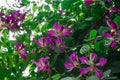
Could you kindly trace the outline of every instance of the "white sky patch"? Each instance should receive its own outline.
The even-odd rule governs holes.
[[[30,75],[29,69],[30,71],[30,66],[29,66],[22,72],[23,74],[21,75],[25,77]]]

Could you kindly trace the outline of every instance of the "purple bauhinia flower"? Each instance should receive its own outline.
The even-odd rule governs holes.
[[[46,38],[44,37],[42,37],[37,40],[33,40],[33,42],[34,42],[42,47],[45,47],[47,44]]]
[[[68,27],[62,25],[58,25],[58,22],[55,22],[53,28],[54,26],[54,30],[48,30],[48,35],[58,37],[64,36],[62,37],[67,36],[71,36],[71,31],[73,31],[73,29],[72,28],[68,28]]]
[[[33,61],[33,64],[37,65],[38,69],[37,68],[37,72],[46,71],[50,72],[50,67],[46,62],[50,59],[47,55],[46,57],[43,57],[39,59],[39,62],[34,61],[33,59],[32,63]]]
[[[7,15],[4,14],[6,13],[0,13],[0,16],[2,23],[3,26],[9,28],[11,30],[20,29],[18,28],[22,27],[21,21],[22,23],[25,18],[26,12],[25,13],[21,13],[20,10],[17,10],[17,11],[9,13],[8,17]]]
[[[17,49],[17,50],[21,57],[25,60],[27,59],[27,55],[28,53],[26,49],[25,51],[26,46],[23,44],[19,42],[18,41],[15,45]]]
[[[103,77],[103,72],[97,68],[97,66],[101,66],[101,67],[105,65],[107,61],[107,59],[105,58],[100,58],[100,61],[99,59],[98,63],[95,64],[95,63],[97,59],[97,54],[93,53],[89,55],[91,56],[89,58],[85,56],[83,56],[79,58],[82,64],[86,64],[89,66],[85,68],[81,68],[80,71],[81,76],[82,75],[86,74],[91,71],[95,72],[98,77],[101,78]]]
[[[70,62],[66,61],[64,64],[64,67],[70,70],[71,72],[71,70],[79,65],[78,60],[79,62],[77,55],[76,57],[76,52],[72,52],[74,53],[71,53],[70,57],[68,58],[70,58]]]
[[[107,0],[108,3],[112,2],[110,1],[112,0]]]
[[[120,43],[120,33],[119,26],[117,26],[117,24],[113,21],[110,19],[109,20],[108,18],[107,23],[110,28],[110,32],[109,33],[105,31],[102,32],[102,35],[106,37],[108,40],[107,42],[106,40],[106,45],[108,45],[109,46],[110,44],[112,48],[116,48],[116,45],[119,41]]]
[[[110,11],[118,13],[120,13],[120,9],[116,8],[118,7],[112,6],[110,7]]]
[[[65,11],[61,9],[60,9],[57,11],[61,14],[63,14],[67,11]]]
[[[57,47],[58,51],[63,52],[64,52],[65,49],[68,48],[65,41],[64,42],[61,38],[57,38],[57,39],[50,40],[48,45],[49,45],[50,50],[55,50]]]
[[[89,5],[94,3],[94,0],[84,0],[85,4],[85,6],[89,6]]]

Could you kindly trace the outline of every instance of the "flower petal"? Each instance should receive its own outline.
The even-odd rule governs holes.
[[[116,48],[116,42],[114,40],[111,44],[111,48]]]
[[[102,31],[102,35],[108,38],[112,37],[112,35],[111,34],[104,31]]]
[[[95,53],[94,53],[90,54],[90,56],[92,58],[89,58],[93,60],[91,61],[96,61],[97,59],[97,54]]]
[[[83,56],[79,58],[82,64],[86,64],[88,61],[88,57],[84,56]]]
[[[105,58],[100,58],[99,62],[95,65],[98,66],[103,66],[107,63],[107,59]]]
[[[95,67],[94,69],[96,73],[96,75],[100,78],[104,77],[103,76],[103,72],[97,68]]]
[[[74,64],[70,62],[66,61],[64,64],[64,67],[70,70],[72,70],[74,68]]]
[[[87,74],[90,70],[91,72],[91,67],[86,67],[88,68],[81,68],[80,71],[81,76],[82,75]]]
[[[70,60],[73,61],[77,61],[77,59],[76,52],[73,52],[70,56]]]
[[[47,33],[48,31],[48,35],[52,36],[56,36],[56,33],[52,30],[48,30]]]

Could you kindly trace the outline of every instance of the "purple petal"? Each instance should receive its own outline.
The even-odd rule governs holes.
[[[55,30],[59,30],[58,22],[56,21],[53,26]]]
[[[118,27],[115,22],[110,19],[109,18],[108,22],[110,25],[110,29],[112,30],[113,29],[117,29]]]
[[[76,52],[73,52],[70,56],[70,60],[73,61],[77,61],[77,59]]]
[[[102,31],[102,35],[108,38],[112,37],[113,36],[109,33],[104,32],[106,31]]]
[[[53,30],[49,30],[47,31],[50,36],[56,36],[56,34]]]
[[[95,65],[98,66],[103,66],[107,63],[107,59],[105,58],[100,58],[99,62]]]
[[[107,0],[108,3],[112,1],[111,0]]]
[[[114,48],[112,49],[116,48],[116,42],[114,40],[111,44],[111,48]]]
[[[62,43],[62,39],[60,38],[56,38],[58,39],[54,42],[58,43]]]
[[[92,67],[88,67],[86,68],[81,68],[80,71],[81,76],[82,75],[86,74],[93,69],[90,68]]]
[[[73,63],[67,61],[64,63],[64,67],[70,70],[71,70],[75,67]]]
[[[103,72],[97,68],[95,67],[94,69],[96,73],[96,75],[100,78],[104,77],[103,76]]]
[[[88,57],[84,56],[83,56],[79,58],[82,64],[86,64],[88,61]]]
[[[85,4],[86,2],[85,6],[89,6],[91,4],[95,2],[92,0],[84,0]]]
[[[97,59],[97,54],[95,53],[93,53],[90,55],[93,61],[96,61]]]
[[[114,11],[115,12],[120,12],[120,10],[117,8],[113,6],[109,8],[111,9],[110,10]]]

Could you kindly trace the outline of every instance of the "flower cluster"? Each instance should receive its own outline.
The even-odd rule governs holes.
[[[35,60],[31,61],[34,62],[32,63],[38,66],[37,72],[46,71],[50,72],[50,66],[47,64],[45,63],[50,59],[47,55],[46,57],[43,57],[39,59],[39,62],[33,61]]]
[[[26,49],[25,51],[26,46],[23,44],[19,42],[18,41],[15,45],[15,47],[16,47],[18,52],[23,59],[26,60],[27,59],[27,55],[28,53]]]
[[[58,25],[58,22],[55,22],[53,27],[55,28],[52,30],[48,30],[48,36],[44,37],[41,37],[41,38],[37,40],[33,40],[33,42],[34,42],[42,47],[46,47],[48,44],[48,47],[52,50],[56,49],[55,48],[55,47],[61,49],[59,50],[63,52],[65,48],[67,48],[65,41],[62,41],[62,37],[69,36],[71,36],[71,31],[73,31],[73,29],[72,28],[68,28],[68,27],[62,25]]]
[[[85,68],[81,68],[80,70],[80,74],[82,75],[86,74],[91,71],[91,72],[95,72],[98,77],[101,78],[103,77],[103,72],[97,68],[97,66],[101,66],[101,67],[105,65],[107,61],[107,59],[105,58],[100,58],[100,61],[99,59],[98,63],[95,64],[95,63],[97,59],[97,54],[94,53],[90,54],[90,57],[83,56],[78,58],[78,56],[76,56],[76,52],[74,52],[70,55],[69,59],[70,57],[70,62],[66,61],[64,64],[65,68],[69,69],[70,70],[71,70],[76,67],[79,67],[80,66],[79,59],[81,63],[82,64],[80,65],[85,64],[89,66]]]
[[[8,15],[4,13],[0,13],[0,16],[2,24],[1,23],[2,27],[6,27],[10,29],[11,30],[20,29],[18,28],[22,27],[21,22],[25,19],[26,11],[25,13],[21,13],[19,9],[18,11],[12,12],[7,16]]]

